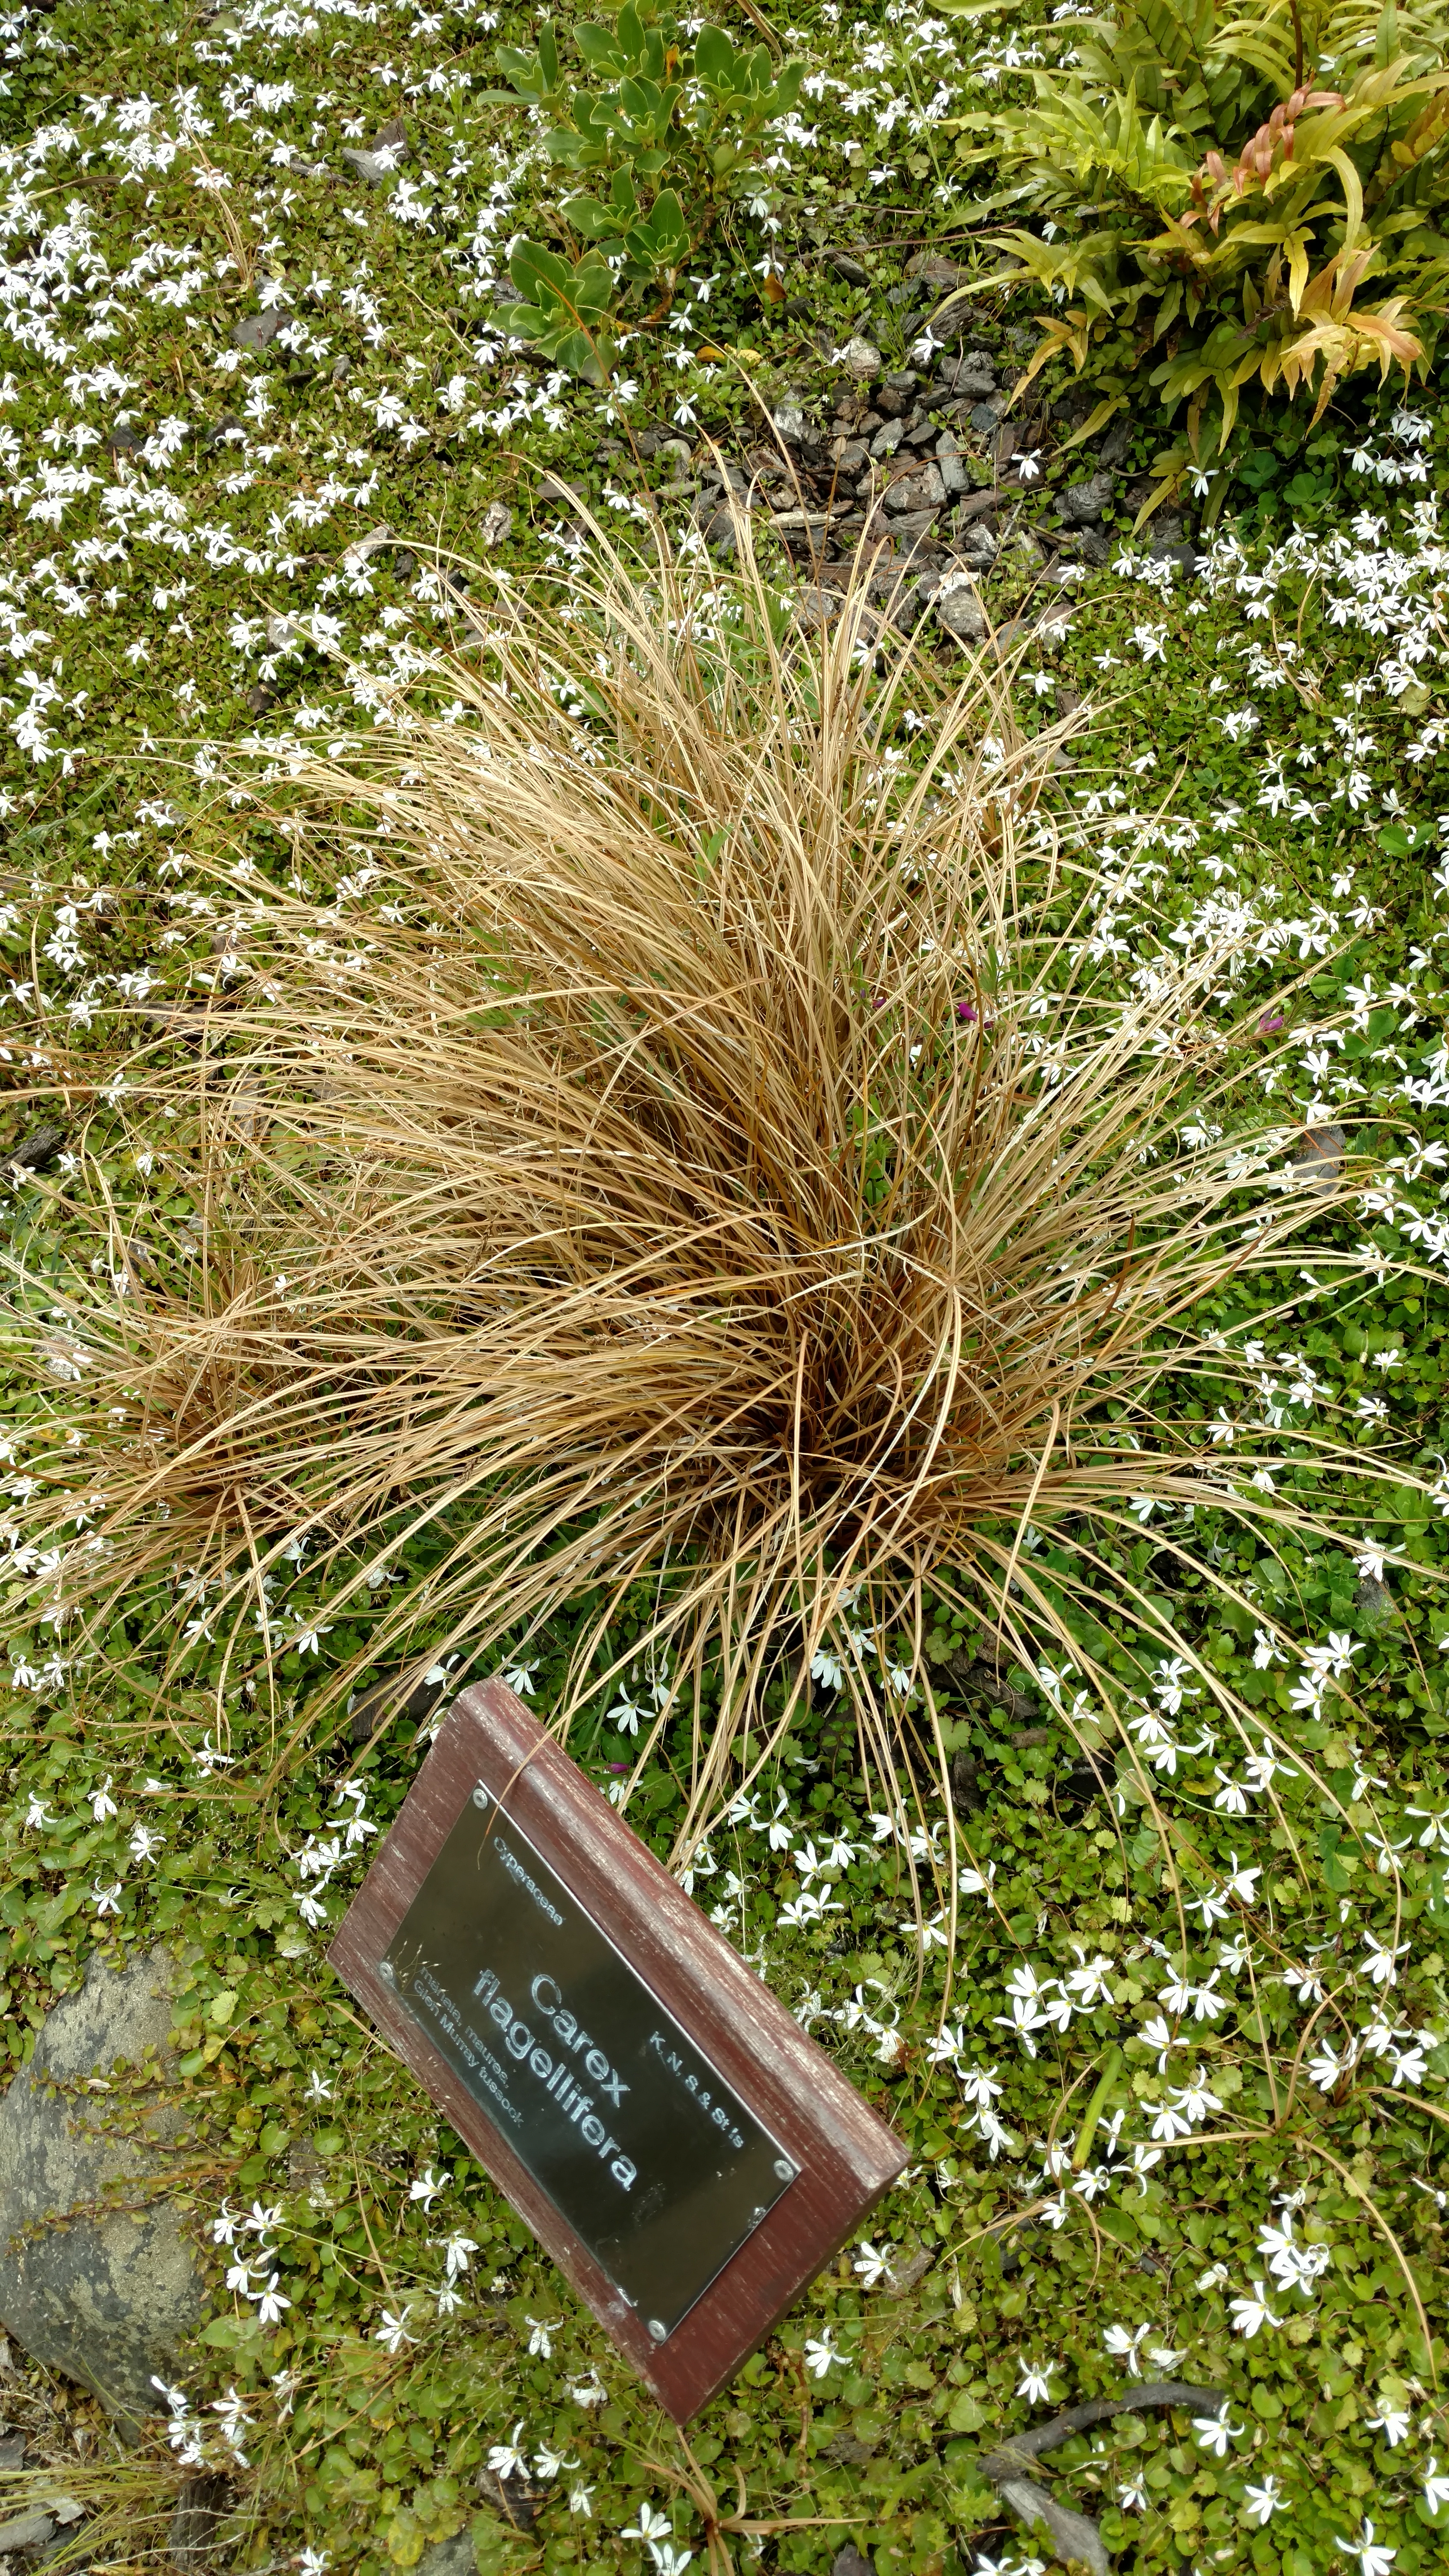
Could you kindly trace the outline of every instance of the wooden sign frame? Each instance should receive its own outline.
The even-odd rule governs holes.
[[[717,2393],[854,2229],[908,2160],[894,2136],[514,1694],[496,1679],[467,1689],[455,1703],[327,1954],[340,1976],[676,2423],[683,2423]],[[384,1964],[393,1937],[475,1790],[486,1792],[799,2169],[798,2176],[661,2344],[652,2342],[642,2320],[387,1982]]]

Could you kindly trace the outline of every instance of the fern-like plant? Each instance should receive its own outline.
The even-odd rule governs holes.
[[[1244,386],[1312,398],[1315,422],[1343,379],[1361,371],[1428,367],[1449,287],[1449,241],[1437,226],[1449,197],[1449,22],[1433,9],[1366,9],[1356,0],[1269,0],[1251,17],[1231,15],[1213,0],[1120,0],[1108,13],[1072,25],[1057,62],[1032,72],[1035,99],[991,118],[989,142],[962,139],[967,159],[994,163],[1000,187],[992,203],[1034,216],[999,236],[1011,259],[999,280],[1037,283],[1050,299],[1026,382],[1058,354],[1095,383],[1101,397],[1081,435],[1090,435],[1149,384],[1171,416],[1186,404],[1186,441],[1165,458],[1150,512],[1215,441],[1219,454],[1232,434]]]

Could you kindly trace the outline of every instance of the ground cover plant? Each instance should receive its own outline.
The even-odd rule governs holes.
[[[955,1770],[954,1824],[926,1765],[866,1784],[824,1667],[770,1764],[692,1859],[693,1891],[911,2141],[914,2171],[680,2451],[444,2127],[347,2013],[321,1958],[329,1925],[417,1768],[415,1716],[354,1742],[342,1708],[279,1765],[325,1675],[366,1662],[385,1602],[343,1604],[312,1548],[276,1569],[270,1662],[254,1629],[244,1661],[177,1597],[178,1674],[119,1610],[96,1663],[51,1625],[29,1457],[71,1395],[73,1266],[169,1260],[200,1216],[181,1166],[114,1088],[138,1009],[191,1016],[242,988],[246,905],[212,873],[219,779],[252,734],[273,805],[300,756],[351,737],[457,626],[446,577],[484,548],[514,578],[552,570],[563,600],[589,542],[572,485],[622,539],[657,507],[687,546],[712,459],[753,453],[762,397],[817,519],[813,455],[854,336],[903,376],[944,292],[919,257],[992,258],[947,126],[1019,87],[1030,26],[970,37],[911,11],[861,24],[812,15],[780,48],[807,66],[775,210],[733,218],[663,327],[596,389],[506,343],[506,244],[559,200],[498,87],[494,46],[538,47],[533,20],[242,9],[206,25],[122,10],[100,27],[62,9],[9,24],[6,451],[16,538],[6,570],[8,908],[12,1299],[54,1326],[53,1375],[38,1389],[9,1330],[5,2030],[13,2061],[96,1949],[191,1939],[177,2073],[195,2131],[182,2177],[214,2281],[213,2310],[152,2441],[123,2461],[91,2402],[10,2352],[0,2391],[32,2451],[5,2504],[63,2489],[86,2507],[65,2545],[104,2566],[160,2559],[179,2482],[204,2462],[231,2476],[227,2545],[239,2564],[389,2568],[467,2530],[483,2567],[740,2563],[823,2571],[849,2538],[883,2568],[948,2569],[1045,2557],[978,2469],[1000,2435],[1149,2369],[1228,2390],[1226,2418],[1118,2417],[1052,2455],[1064,2490],[1127,2566],[1429,2567],[1443,2550],[1444,1617],[1428,1575],[1442,1558],[1443,1010],[1438,410],[1371,413],[1372,379],[1340,389],[1309,442],[1308,408],[1239,426],[1218,534],[1195,578],[1126,541],[1161,434],[1144,414],[1097,519],[1104,561],[1070,549],[1070,389],[1049,369],[1020,447],[956,414],[965,483],[1005,491],[980,589],[996,622],[1027,616],[1009,688],[1063,858],[1101,874],[1087,940],[1121,972],[1243,910],[1263,991],[1310,978],[1262,1048],[1267,1111],[1317,1136],[1344,1125],[1374,1171],[1298,1264],[1292,1314],[1226,1287],[1209,1326],[1249,1360],[1201,1414],[1199,1444],[1312,1505],[1315,1425],[1412,1474],[1417,1489],[1342,1485],[1350,1546],[1200,1528],[1158,1502],[1116,1540],[1120,1567],[1264,1725],[1249,1749],[1222,1729],[1191,1661],[1103,1656],[1142,1774],[1067,1652],[1004,1662],[996,1698],[993,1634],[925,1597],[920,1644]],[[680,1706],[633,1778],[659,1700],[652,1583],[618,1605],[574,1749],[663,1851],[685,1822],[694,1735]],[[587,1596],[506,1662],[541,1710],[560,1706],[576,1637],[602,1605]],[[955,670],[945,625],[883,746],[908,771]],[[993,293],[962,333],[1011,382],[1025,308]],[[864,1606],[855,1647],[886,1703],[912,1639]],[[762,541],[783,597],[800,543],[788,490]],[[1049,1531],[1022,1552],[1066,1609],[1073,1562]],[[247,845],[274,895],[290,894],[291,845],[260,831]],[[1221,1548],[1246,1605],[1216,1608],[1196,1548]],[[1318,1250],[1360,1262],[1351,1300]]]

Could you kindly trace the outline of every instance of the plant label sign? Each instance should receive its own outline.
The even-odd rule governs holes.
[[[723,2386],[906,2162],[899,2143],[511,1691],[497,1680],[465,1691],[450,1713],[329,1954],[339,1974],[675,2420],[683,2422]]]

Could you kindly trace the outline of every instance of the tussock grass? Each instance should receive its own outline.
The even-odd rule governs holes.
[[[588,1596],[564,1723],[598,1679],[611,1615],[641,1577],[656,1587],[652,1652],[674,1699],[722,1671],[719,1723],[698,1730],[690,1834],[791,1719],[817,1651],[864,1617],[904,1637],[904,1667],[920,1675],[925,1590],[970,1607],[1005,1647],[1067,1642],[1061,1599],[1177,1646],[1175,1623],[1107,1559],[1135,1499],[1291,1519],[1185,1416],[1197,1371],[1230,1380],[1243,1364],[1199,1338],[1202,1301],[1241,1270],[1281,1264],[1289,1298],[1304,1234],[1354,1185],[1351,1164],[1295,1192],[1261,1081],[1263,1000],[1208,1007],[1236,962],[1225,950],[1161,946],[1133,975],[1092,964],[1081,943],[1094,883],[1054,850],[1046,795],[1053,737],[1020,738],[1004,678],[982,659],[943,693],[898,639],[875,648],[862,592],[824,637],[789,632],[741,529],[741,566],[728,579],[662,559],[642,577],[607,553],[565,617],[501,594],[445,675],[461,713],[419,716],[273,793],[297,858],[342,895],[264,894],[254,905],[243,976],[211,1010],[199,1056],[151,1044],[130,1065],[124,1111],[187,1172],[200,1219],[148,1266],[115,1234],[125,1293],[78,1281],[69,1314],[84,1359],[67,1407],[88,1445],[50,1453],[57,1515],[85,1494],[89,1523],[66,1539],[62,1586],[101,1631],[111,1603],[148,1585],[179,1642],[184,1610],[274,1644],[267,1586],[300,1535],[331,1560],[340,1603],[379,1601],[368,1660],[405,1645],[424,1617],[478,1650]],[[869,1740],[890,1759],[882,1690],[840,1644]],[[1065,1532],[1075,1571],[1043,1584],[1028,1540]],[[935,685],[931,721],[904,760],[898,714]],[[381,1573],[403,1556],[415,1575],[390,1596]]]

